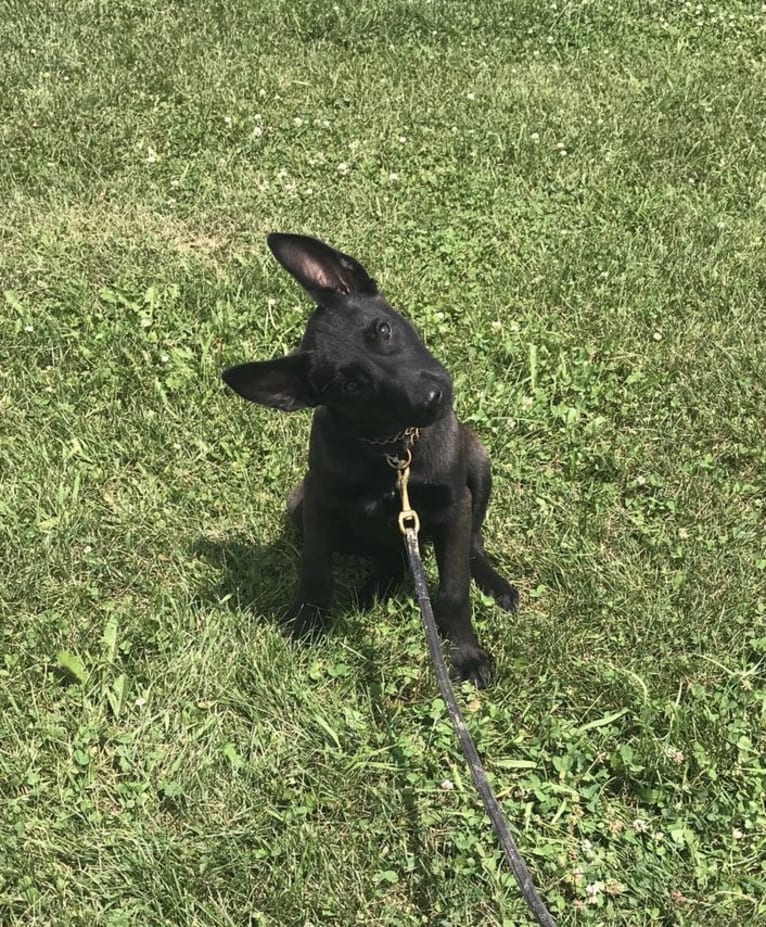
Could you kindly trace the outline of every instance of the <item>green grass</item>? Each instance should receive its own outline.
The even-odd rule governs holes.
[[[299,648],[282,639],[275,620],[293,595],[297,548],[281,522],[285,495],[304,467],[308,419],[244,406],[219,383],[224,365],[284,353],[298,338],[310,307],[264,246],[269,229],[316,234],[362,259],[455,375],[459,414],[479,431],[494,457],[495,487],[487,544],[522,591],[522,609],[513,621],[475,594],[476,622],[499,667],[493,689],[461,695],[492,779],[539,886],[562,925],[766,925],[765,531],[766,285],[766,16],[759,3],[588,2],[219,0],[210,3],[22,0],[0,4],[0,243],[0,611],[0,923],[9,927],[157,925],[496,925],[529,923],[476,800],[435,690],[414,605],[406,596],[362,617],[349,604],[358,569],[342,570],[334,632],[320,646]]]

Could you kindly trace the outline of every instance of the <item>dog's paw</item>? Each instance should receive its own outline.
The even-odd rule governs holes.
[[[491,657],[482,649],[476,645],[465,645],[454,648],[452,655],[453,677],[458,681],[466,681],[470,682],[480,689],[487,687],[491,682],[493,674],[493,662]]]
[[[514,614],[518,611],[519,603],[519,594],[515,587],[503,579],[501,584],[497,589],[493,591],[493,596],[498,606],[509,613]]]
[[[486,555],[476,555],[471,560],[471,572],[474,579],[481,590],[494,599],[498,606],[508,612],[513,613],[517,612],[519,601],[519,593],[510,583],[495,570]]]
[[[310,639],[320,634],[324,627],[323,613],[321,609],[309,603],[301,602],[296,602],[290,608],[282,620],[282,624],[286,632],[295,640]]]

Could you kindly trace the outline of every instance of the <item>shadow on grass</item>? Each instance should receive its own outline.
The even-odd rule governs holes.
[[[287,527],[273,543],[260,544],[241,534],[224,538],[198,537],[190,548],[194,556],[207,563],[210,567],[195,597],[198,604],[205,606],[227,604],[232,610],[247,612],[266,621],[278,622],[289,606],[297,577],[298,554],[293,533]]]
[[[259,544],[243,534],[224,538],[198,537],[191,547],[192,555],[211,566],[195,597],[198,606],[227,604],[229,608],[279,623],[288,610],[297,590],[300,560],[300,540],[291,526],[285,525],[280,535],[269,544]],[[353,627],[354,615],[359,613],[358,600],[359,591],[370,577],[370,563],[368,559],[336,553],[333,558],[333,595],[324,630],[331,633],[334,627],[347,630]],[[393,596],[402,593],[398,589]]]

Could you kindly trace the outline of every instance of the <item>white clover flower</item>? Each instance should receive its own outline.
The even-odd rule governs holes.
[[[605,885],[600,881],[594,881],[586,886],[585,889],[587,897],[587,904],[596,904],[598,900],[598,896],[602,891]]]

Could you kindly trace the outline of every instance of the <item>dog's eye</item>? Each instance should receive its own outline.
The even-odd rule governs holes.
[[[344,394],[349,395],[357,395],[361,390],[361,384],[358,380],[349,379],[344,382],[342,387]]]
[[[385,321],[381,321],[377,327],[377,332],[380,337],[384,340],[389,340],[391,336],[391,327],[389,323]]]

